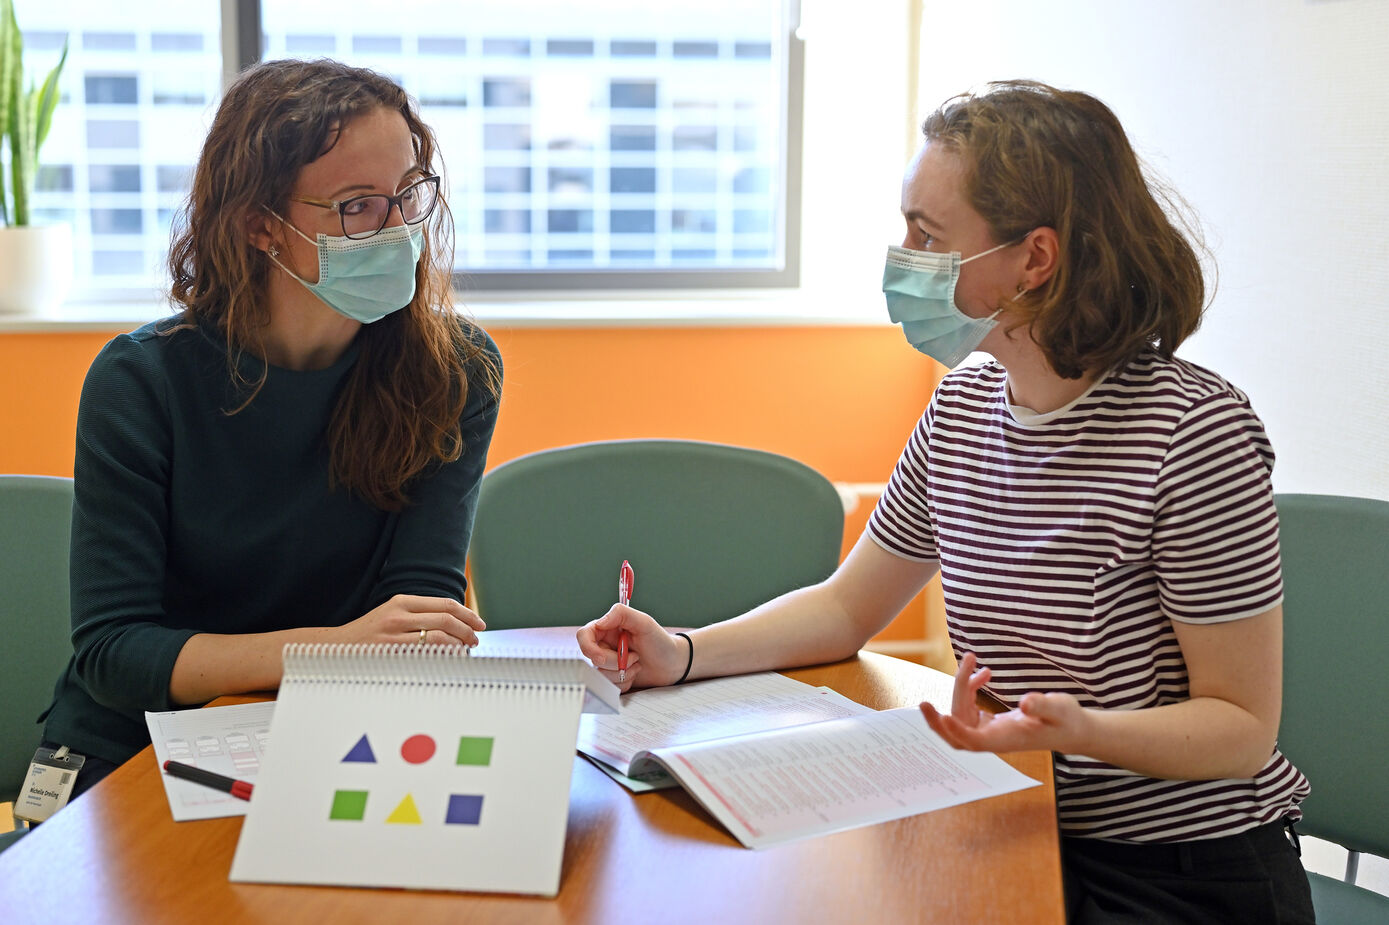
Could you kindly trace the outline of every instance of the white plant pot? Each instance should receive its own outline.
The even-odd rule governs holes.
[[[70,291],[74,270],[72,227],[66,223],[49,225],[0,228],[0,314],[47,314],[55,312]]]

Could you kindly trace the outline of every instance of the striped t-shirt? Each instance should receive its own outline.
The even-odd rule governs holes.
[[[1270,480],[1274,452],[1244,393],[1200,366],[1146,352],[1122,369],[1110,373],[1068,406],[1042,416],[1008,405],[1005,370],[995,363],[955,371],[944,378],[903,452],[867,528],[881,547],[907,559],[940,562],[950,637],[957,657],[971,651],[993,672],[989,690],[1012,708],[1029,691],[1071,693],[1087,708],[1136,709],[1184,701],[1188,696],[1188,674],[1170,621],[1213,623],[1259,615],[1282,601],[1277,525]],[[1059,820],[1065,834],[1132,841],[1176,841],[1229,835],[1284,817],[1298,818],[1297,805],[1309,790],[1305,778],[1277,749],[1253,780],[1174,781],[1149,778],[1080,755],[1055,756]]]

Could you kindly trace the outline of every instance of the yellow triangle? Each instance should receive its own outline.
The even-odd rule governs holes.
[[[415,803],[411,795],[407,794],[386,819],[386,823],[407,824],[423,824]]]

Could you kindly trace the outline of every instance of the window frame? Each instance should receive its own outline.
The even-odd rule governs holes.
[[[800,12],[799,0],[782,0],[786,71],[782,89],[780,128],[784,153],[781,165],[782,206],[778,227],[784,258],[780,268],[711,267],[595,268],[535,268],[523,270],[476,269],[454,274],[454,288],[474,294],[533,294],[543,299],[560,292],[612,292],[632,294],[658,292],[695,292],[702,290],[763,290],[799,288],[801,271],[801,221],[804,82],[804,46],[798,35]],[[263,34],[260,0],[222,0],[222,34],[223,88],[228,87],[241,71],[261,61]]]

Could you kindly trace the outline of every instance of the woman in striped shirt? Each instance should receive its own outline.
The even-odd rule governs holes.
[[[1011,81],[948,101],[924,123],[925,142],[901,188],[906,240],[889,251],[883,283],[890,313],[916,347],[951,367],[977,348],[995,359],[947,374],[913,433],[863,536],[835,574],[819,585],[792,592],[735,619],[674,637],[647,615],[620,605],[579,632],[583,652],[615,677],[618,631],[632,634],[626,683],[641,686],[846,658],[886,625],[939,570],[952,642],[959,664],[952,712],[921,707],[931,727],[957,748],[1002,752],[1043,748],[1054,751],[1068,918],[1076,922],[1311,922],[1308,884],[1289,834],[1309,785],[1275,747],[1281,703],[1281,577],[1270,473],[1274,453],[1245,395],[1217,375],[1172,355],[1198,324],[1207,299],[1193,233],[1174,224],[1177,200],[1147,179],[1115,115],[1090,95]],[[1010,709],[993,717],[975,708],[975,693],[984,686]]]

